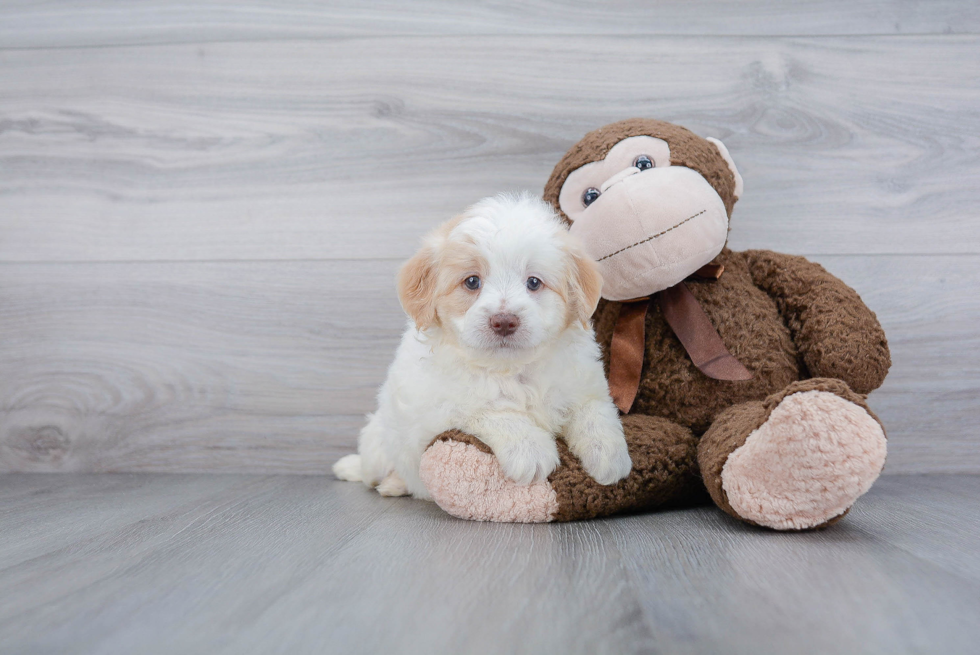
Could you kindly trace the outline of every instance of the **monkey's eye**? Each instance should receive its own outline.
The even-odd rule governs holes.
[[[641,171],[647,170],[655,167],[655,163],[650,156],[646,155],[639,155],[634,161],[633,165]]]
[[[602,194],[599,190],[593,187],[589,187],[591,188],[586,189],[582,197],[583,204],[587,207],[593,203]]]
[[[535,291],[539,289],[542,285],[541,280],[535,277],[529,277],[526,283],[527,288],[531,291]]]
[[[464,285],[467,289],[472,290],[478,290],[481,285],[481,281],[479,277],[474,275],[469,277],[464,280]]]

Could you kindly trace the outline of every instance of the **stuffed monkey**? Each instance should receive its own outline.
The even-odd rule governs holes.
[[[852,289],[818,265],[803,258],[764,250],[732,251],[726,247],[732,208],[742,192],[742,180],[725,146],[675,125],[651,119],[632,119],[607,125],[586,135],[557,163],[543,194],[598,263],[604,279],[602,298],[593,318],[613,398],[620,410],[634,469],[626,479],[607,487],[594,482],[560,439],[561,464],[546,480],[523,485],[505,478],[490,449],[472,436],[455,430],[436,436],[423,457],[420,474],[433,499],[449,514],[475,520],[538,522],[573,520],[696,503],[709,497],[719,508],[742,521],[779,530],[813,529],[838,521],[877,478],[885,462],[886,442],[883,427],[864,397],[882,384],[891,362],[885,335],[875,316]]]

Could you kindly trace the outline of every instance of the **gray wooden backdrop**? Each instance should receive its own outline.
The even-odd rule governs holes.
[[[854,286],[878,314],[890,336],[895,368],[871,402],[890,430],[889,472],[980,472],[980,5],[973,0],[916,3],[898,0],[616,2],[314,2],[10,1],[0,2],[0,471],[238,471],[322,473],[340,453],[349,452],[404,325],[391,279],[422,233],[485,194],[526,188],[538,191],[561,154],[588,129],[631,115],[664,118],[725,141],[745,177],[746,191],[733,217],[732,246],[770,248],[810,256]]]

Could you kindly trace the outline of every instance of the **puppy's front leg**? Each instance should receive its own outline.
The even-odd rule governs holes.
[[[522,484],[528,484],[537,480],[545,480],[559,464],[559,456],[553,435],[542,429],[523,414],[511,412],[490,412],[469,421],[463,429],[477,437],[491,448],[496,456],[506,476]]]
[[[602,485],[610,485],[628,476],[632,465],[626,442],[622,425],[615,406],[607,400],[588,400],[574,410],[571,420],[565,430],[564,438],[570,449],[579,459],[587,473]]]

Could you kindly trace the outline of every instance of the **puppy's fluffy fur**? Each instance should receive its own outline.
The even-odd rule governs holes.
[[[475,435],[491,447],[507,476],[523,484],[547,478],[559,462],[555,437],[560,434],[591,475],[602,484],[611,484],[629,475],[631,463],[618,414],[610,398],[590,320],[599,298],[602,282],[598,270],[543,201],[525,195],[487,198],[427,236],[420,251],[402,267],[398,279],[399,300],[411,319],[378,397],[379,408],[359,435],[358,454],[344,457],[333,466],[340,479],[363,481],[385,495],[429,496],[419,477],[420,458],[431,439],[454,427]]]

